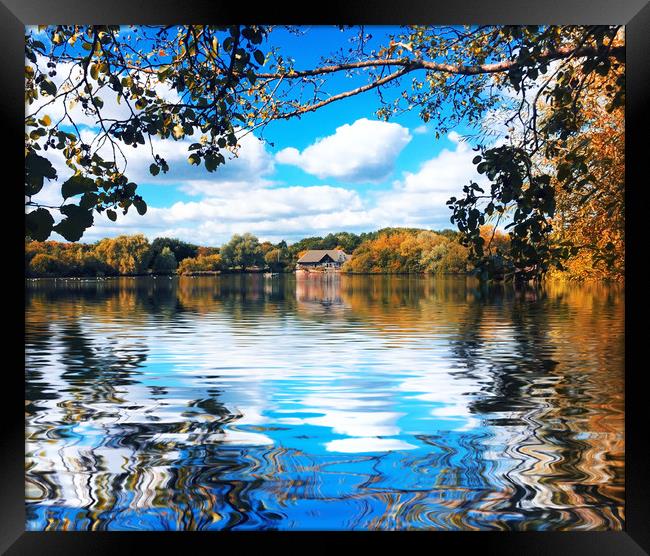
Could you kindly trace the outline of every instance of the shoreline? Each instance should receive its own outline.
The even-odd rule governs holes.
[[[288,276],[292,276],[299,280],[330,280],[340,276],[351,277],[389,277],[419,279],[462,278],[475,280],[481,283],[479,278],[470,274],[399,273],[358,273],[342,272],[320,273],[303,273],[289,272],[271,273],[259,271],[248,272],[236,272],[206,271],[201,273],[183,274],[153,274],[98,276],[80,276],[25,277],[25,286],[30,284],[64,282],[91,283],[110,282],[122,279],[139,279],[166,280],[170,281],[177,279],[214,278],[224,276],[261,276],[266,280]],[[483,281],[482,286],[492,287],[497,286],[509,286],[516,289],[523,288],[533,288],[545,285],[561,283],[577,285],[604,285],[625,288],[625,281],[609,280],[605,279],[579,280],[554,276],[545,278],[536,284],[531,282],[502,281]]]

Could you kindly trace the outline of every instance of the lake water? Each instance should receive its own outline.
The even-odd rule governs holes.
[[[144,278],[95,281],[65,280],[29,282],[26,292],[26,497],[28,530],[255,530],[262,529],[621,530],[624,522],[624,295],[622,287],[548,284],[539,289],[482,288],[472,279],[350,276],[300,278],[232,275],[202,278]]]

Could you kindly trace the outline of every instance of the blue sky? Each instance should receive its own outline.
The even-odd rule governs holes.
[[[95,225],[86,232],[82,241],[90,242],[122,234],[144,233],[149,238],[170,236],[206,245],[221,245],[234,233],[252,232],[262,240],[293,242],[303,237],[342,231],[363,232],[389,226],[413,226],[436,229],[453,228],[445,201],[452,195],[459,196],[465,183],[478,178],[471,160],[476,153],[460,137],[469,130],[460,128],[436,140],[434,125],[423,125],[416,109],[383,122],[375,116],[379,103],[376,93],[370,92],[336,102],[298,119],[274,122],[264,130],[264,142],[250,133],[242,139],[239,156],[212,173],[189,165],[187,147],[197,139],[155,141],[154,146],[170,164],[171,172],[154,177],[149,174],[150,152],[125,146],[128,161],[127,176],[140,185],[138,189],[149,205],[148,213],[142,217],[133,211],[112,223],[103,215],[95,214]],[[280,29],[272,33],[271,42],[293,57],[297,68],[313,67],[321,57],[340,47],[348,48],[350,35],[335,28],[313,27],[299,37]],[[72,172],[58,160],[59,181],[48,184],[34,200],[49,204],[59,204],[60,185]],[[327,90],[334,93],[366,81],[364,77],[350,78],[338,73],[327,81]],[[373,37],[370,49],[398,29],[384,27],[367,27]],[[80,116],[83,131],[90,139],[97,131],[94,121]],[[401,87],[387,90],[388,98],[410,85],[410,77],[403,80]],[[105,98],[106,110],[123,110],[115,102]]]

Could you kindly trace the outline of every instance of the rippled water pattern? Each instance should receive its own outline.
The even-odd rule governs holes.
[[[26,324],[26,494],[28,530],[254,530],[263,529],[620,530],[624,521],[624,398],[624,303],[622,287],[547,285],[538,290],[484,289],[466,278],[433,279],[398,277],[272,278],[243,276],[31,282],[27,287]]]

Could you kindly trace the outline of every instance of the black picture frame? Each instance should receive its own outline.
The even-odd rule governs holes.
[[[5,255],[10,280],[4,295],[14,302],[15,314],[6,309],[4,338],[9,349],[3,358],[2,405],[5,414],[0,431],[0,550],[8,554],[112,554],[151,553],[159,547],[199,553],[232,550],[249,553],[254,545],[262,550],[368,550],[381,549],[404,551],[422,549],[434,552],[466,550],[481,553],[511,555],[609,554],[616,555],[650,553],[650,488],[647,443],[647,413],[644,407],[644,368],[634,353],[643,345],[644,321],[635,314],[642,295],[638,285],[644,275],[641,266],[647,252],[640,225],[643,219],[646,160],[646,137],[650,124],[650,4],[645,0],[576,0],[523,2],[519,0],[463,0],[455,2],[375,0],[368,3],[333,0],[323,4],[281,2],[257,6],[240,2],[195,0],[188,4],[169,0],[113,0],[91,4],[67,0],[0,0],[0,64],[3,135],[9,140],[3,152],[6,200],[3,215],[5,245],[11,247]],[[344,24],[465,24],[626,24],[626,281],[625,448],[625,530],[621,532],[575,532],[481,533],[403,532],[360,533],[344,532],[310,533],[105,533],[25,532],[24,451],[24,327],[16,324],[24,319],[24,298],[15,292],[24,292],[24,279],[17,270],[23,263],[22,216],[16,205],[22,197],[24,112],[24,26],[30,24],[95,23],[110,24],[133,23],[154,24],[195,22],[216,23],[252,22],[265,23]],[[17,216],[11,225],[7,224],[9,212]]]

